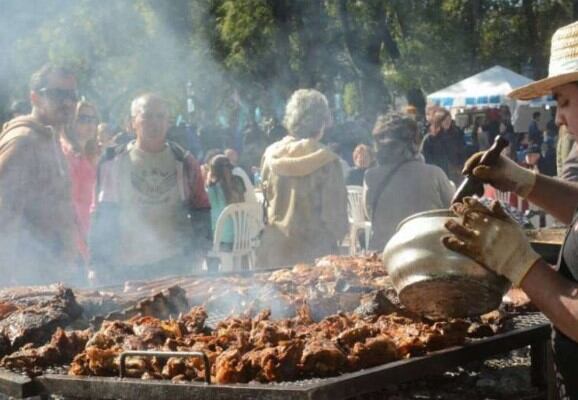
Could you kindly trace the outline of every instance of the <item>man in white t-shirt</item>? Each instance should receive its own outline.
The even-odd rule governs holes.
[[[135,99],[131,106],[132,125],[137,140],[111,150],[105,155],[99,166],[99,177],[96,193],[96,204],[90,241],[92,263],[97,277],[101,283],[103,271],[109,276],[117,279],[148,279],[165,275],[190,273],[202,255],[200,250],[205,247],[210,234],[201,233],[210,229],[208,218],[209,205],[199,165],[192,155],[177,145],[166,140],[169,123],[168,109],[163,99],[154,94],[146,94]]]

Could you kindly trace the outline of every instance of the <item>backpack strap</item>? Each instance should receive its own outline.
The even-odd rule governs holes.
[[[375,216],[377,207],[379,200],[385,189],[390,183],[393,177],[398,170],[405,164],[414,160],[410,159],[408,160],[404,160],[395,165],[384,177],[380,183],[378,187],[377,192],[374,198],[372,203],[371,216],[371,220],[372,226],[374,226],[375,220]]]

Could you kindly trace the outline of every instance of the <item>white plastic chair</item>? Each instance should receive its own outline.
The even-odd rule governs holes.
[[[364,202],[363,204],[363,187],[349,185],[351,186],[347,186],[348,198],[348,215],[350,226],[349,238],[350,246],[350,255],[356,255],[358,242],[358,230],[364,230],[365,236],[364,250],[367,251],[369,246],[369,240],[371,232],[371,222],[367,221]]]
[[[248,260],[249,269],[253,269],[255,260],[255,251],[259,244],[259,233],[263,225],[262,221],[255,204],[245,202],[232,204],[226,207],[222,212],[217,220],[214,234],[213,249],[208,252],[208,257],[220,258],[220,271],[230,271],[241,268],[244,257]],[[224,229],[227,221],[232,221],[234,238],[231,250],[225,250],[221,249],[221,243]]]

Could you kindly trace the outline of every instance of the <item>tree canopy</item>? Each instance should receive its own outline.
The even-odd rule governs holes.
[[[344,112],[372,118],[391,104],[394,96],[405,95],[413,102],[419,102],[420,93],[433,91],[496,64],[521,72],[533,72],[536,78],[546,75],[550,38],[555,29],[576,19],[578,2],[565,0],[159,0],[2,0],[3,12],[0,18],[0,102],[5,110],[11,100],[27,97],[28,76],[47,61],[71,64],[78,71],[81,93],[99,106],[104,115],[119,123],[126,112],[130,98],[141,91],[157,90],[171,100],[175,112],[185,112],[188,82],[189,97],[194,96],[196,118],[211,120],[232,114],[241,107],[276,115],[291,92],[300,87],[315,87],[324,92],[333,104]]]

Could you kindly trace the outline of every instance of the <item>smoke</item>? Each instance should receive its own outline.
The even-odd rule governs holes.
[[[252,119],[256,96],[264,96],[269,115],[279,114],[279,109],[288,96],[288,87],[313,86],[326,75],[336,75],[331,62],[322,63],[332,58],[315,35],[315,29],[291,28],[291,38],[282,36],[289,33],[289,24],[281,26],[274,37],[274,43],[267,42],[255,50],[255,57],[267,54],[267,60],[249,75],[236,74],[229,58],[222,64],[224,50],[215,45],[213,26],[206,20],[216,18],[211,1],[181,1],[167,2],[148,0],[32,0],[28,1],[4,0],[0,28],[1,51],[0,64],[1,103],[4,109],[12,99],[28,97],[27,85],[30,75],[47,61],[70,64],[77,70],[80,93],[97,106],[104,121],[119,125],[127,115],[130,102],[139,93],[151,91],[159,92],[169,100],[173,113],[187,115],[187,96],[192,100],[195,111],[192,116],[199,125],[224,125],[230,132]],[[298,59],[292,40],[303,39],[305,56]],[[276,21],[287,11],[275,9]],[[333,87],[320,88],[330,96]],[[317,15],[315,21],[322,20],[323,15]],[[271,49],[282,43],[285,47]],[[134,229],[142,231],[142,227],[135,225]],[[323,40],[327,39],[328,33],[324,33]],[[264,80],[259,74],[267,74]],[[151,241],[160,240],[152,236]]]
[[[185,114],[186,83],[191,81],[193,89],[202,101],[215,103],[226,87],[223,71],[210,55],[208,43],[201,43],[202,35],[196,35],[193,43],[193,12],[200,12],[187,1],[165,3],[146,0],[128,1],[61,0],[33,1],[4,0],[0,26],[1,48],[0,75],[4,98],[0,98],[3,110],[15,98],[27,98],[27,82],[31,74],[47,61],[72,65],[78,73],[81,94],[97,104],[103,116],[117,125],[128,112],[129,101],[138,94],[147,91],[159,92],[169,99],[175,114]]]

